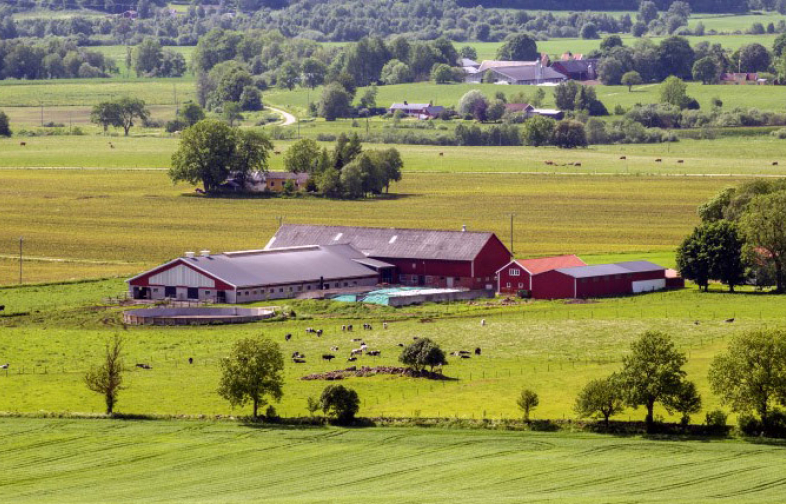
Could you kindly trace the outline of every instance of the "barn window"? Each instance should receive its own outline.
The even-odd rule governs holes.
[[[520,282],[518,284],[518,288],[520,289],[524,287],[524,284]]]
[[[311,290],[311,286],[309,284],[307,287],[307,290]]]
[[[417,268],[417,264],[413,262],[412,264],[412,268],[415,269]]]
[[[509,272],[510,276],[520,276],[521,272],[521,270],[517,268],[511,268]]]
[[[506,288],[511,288],[511,283],[509,282],[506,283]]]
[[[205,291],[205,295],[208,295],[208,297],[211,293],[211,291]]]
[[[153,292],[156,292],[157,293],[159,289],[157,288],[155,288],[154,287]]]
[[[301,292],[302,290],[302,286],[298,286],[297,289],[298,292]]]
[[[282,288],[279,288],[279,292],[282,293],[284,292],[283,286]]]
[[[344,282],[344,287],[348,287],[349,283],[348,285],[348,282]]]

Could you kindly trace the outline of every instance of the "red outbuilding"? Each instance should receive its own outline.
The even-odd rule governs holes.
[[[510,252],[494,233],[482,232],[412,229],[286,224],[281,226],[265,248],[269,250],[310,245],[325,245],[348,244],[359,250],[369,259],[382,261],[396,267],[383,273],[382,283],[442,288],[458,287],[472,289],[494,290],[496,286],[496,272],[511,260]]]
[[[556,269],[583,266],[587,266],[581,259],[574,255],[559,256],[520,260],[514,260],[509,263],[497,271],[497,291],[501,293],[514,294],[518,294],[524,297],[529,297],[533,287],[532,278],[536,275]]]
[[[661,290],[667,288],[667,281],[666,268],[647,261],[633,261],[620,263],[555,269],[533,276],[531,296],[538,299],[586,298],[618,296]]]

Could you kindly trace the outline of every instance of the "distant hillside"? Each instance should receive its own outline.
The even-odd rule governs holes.
[[[574,11],[634,11],[639,9],[640,0],[457,0],[457,4],[463,7],[472,7],[480,5],[487,8],[504,8],[541,10]],[[736,13],[748,11],[748,6],[746,0],[686,0],[694,12],[711,13]],[[653,0],[660,10],[668,9],[673,0]]]

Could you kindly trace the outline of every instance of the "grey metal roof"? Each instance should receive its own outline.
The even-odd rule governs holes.
[[[267,245],[265,249],[310,245],[350,244],[371,258],[394,258],[472,261],[490,240],[496,239],[494,234],[489,232],[474,232],[414,229],[382,228],[286,224],[281,227]]]
[[[586,278],[633,273],[661,271],[666,269],[648,261],[632,261],[613,264],[607,264],[556,269],[556,271],[574,278]]]
[[[328,282],[335,279],[375,276],[376,272],[352,259],[352,255],[363,258],[359,250],[347,251],[353,247],[346,245],[288,248],[290,249],[233,252],[211,255],[207,257],[181,258],[182,261],[239,288],[255,286],[313,282],[318,282],[321,278]]]
[[[558,79],[562,80],[566,79],[565,75],[556,71],[549,67],[525,66],[510,67],[498,68],[493,69],[494,72],[516,81],[529,81],[552,80]]]

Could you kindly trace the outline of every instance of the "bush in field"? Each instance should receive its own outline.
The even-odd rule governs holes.
[[[10,124],[9,119],[7,115],[4,111],[0,111],[0,136],[8,137],[12,136],[12,132],[10,128]]]
[[[557,123],[552,119],[541,116],[534,116],[526,121],[523,128],[522,135],[523,142],[527,145],[537,147],[544,145],[548,145],[551,141]]]
[[[400,362],[408,366],[418,372],[426,367],[430,367],[432,371],[437,366],[441,366],[447,364],[445,353],[437,344],[428,338],[422,338],[404,348],[399,358]]]
[[[357,392],[342,385],[329,385],[323,391],[320,397],[320,405],[323,413],[334,418],[341,424],[349,424],[354,420],[356,415],[359,410],[360,402]]]
[[[598,417],[603,418],[605,424],[608,428],[610,417],[620,412],[624,409],[623,394],[621,389],[614,376],[593,380],[587,384],[577,397],[574,407],[574,411],[582,418],[589,417]]]
[[[587,138],[584,126],[581,122],[572,120],[564,120],[557,123],[552,135],[552,144],[558,147],[568,149],[582,147],[587,147]]]

